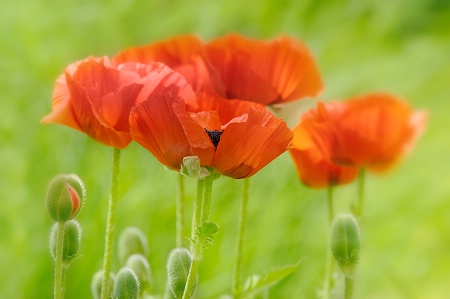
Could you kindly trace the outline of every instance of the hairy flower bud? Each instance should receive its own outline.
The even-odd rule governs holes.
[[[94,299],[99,299],[101,298],[101,294],[103,275],[104,271],[100,270],[95,273],[92,279],[91,284],[91,292]],[[108,299],[112,293],[114,284],[116,279],[114,274],[110,272],[109,279],[109,286]]]
[[[76,220],[72,220],[64,223],[64,230],[63,253],[63,266],[67,268],[70,264],[78,255],[79,250],[80,246],[81,236],[81,226]],[[58,230],[60,226],[56,222],[51,229],[50,238],[50,246],[51,254],[54,260],[56,260],[56,251]]]
[[[191,264],[192,258],[188,250],[184,248],[177,248],[172,250],[169,256],[167,264],[168,282],[170,289],[172,293],[176,299],[182,298],[188,276]],[[188,295],[193,295],[192,293]],[[193,289],[195,290],[195,286]],[[197,284],[197,277],[196,282]]]
[[[148,245],[147,239],[144,234],[139,228],[135,227],[126,227],[121,233],[119,239],[118,252],[120,263],[124,264],[130,255],[137,253],[146,256],[148,255]]]
[[[118,272],[116,280],[114,286],[112,298],[115,299],[137,299],[140,289],[139,280],[135,273],[131,269],[124,267]]]
[[[347,277],[351,277],[359,259],[360,243],[361,245],[360,236],[360,230],[357,222],[354,216],[350,214],[339,214],[334,220],[332,224],[330,245],[332,253],[342,271]]]
[[[50,181],[47,192],[45,203],[46,208],[51,218],[57,222],[65,222],[75,217],[83,205],[86,195],[84,184],[78,176],[74,174],[61,174],[56,176]]]
[[[140,284],[141,288],[141,291],[147,293],[151,293],[152,285],[152,278],[150,265],[146,258],[141,254],[131,254],[128,258],[125,266],[131,269],[136,274],[139,279]]]

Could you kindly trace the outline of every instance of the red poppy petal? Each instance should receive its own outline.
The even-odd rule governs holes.
[[[60,124],[65,125],[74,129],[81,131],[81,128],[76,119],[73,113],[72,105],[70,99],[70,94],[66,82],[65,75],[60,75],[56,81],[53,93],[52,100],[52,112],[46,116],[41,120],[41,123],[56,123]]]
[[[143,46],[130,48],[123,51],[114,56],[113,60],[117,65],[122,63],[131,61],[135,62],[148,63],[156,61],[163,62],[171,68],[177,67],[182,64],[189,63],[192,56],[198,55],[203,52],[203,42],[197,37],[193,35],[183,35],[172,38]]]
[[[130,125],[130,132],[133,139],[149,151],[163,164],[175,170],[179,170],[183,157],[193,155],[190,149],[190,145],[179,122],[177,117],[173,111],[172,106],[173,100],[171,95],[166,94],[157,96],[142,102],[131,110],[129,121]]]
[[[241,178],[248,177],[254,174],[286,150],[292,139],[292,134],[283,121],[274,117],[268,110],[255,107],[251,107],[249,110],[247,121],[240,123],[232,123],[227,126],[221,137],[212,166],[220,173],[235,178]]]

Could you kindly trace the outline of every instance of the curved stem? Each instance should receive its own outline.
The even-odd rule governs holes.
[[[250,179],[248,178],[243,180],[240,211],[238,231],[237,238],[237,243],[235,263],[233,274],[232,286],[233,294],[233,298],[237,298],[241,290],[241,286],[240,279],[241,274],[243,265],[243,243],[245,231],[245,225],[247,217],[247,210],[249,195]]]
[[[107,219],[105,241],[105,245],[103,263],[103,276],[101,294],[101,299],[109,299],[108,289],[109,291],[109,279],[111,267],[112,253],[114,238],[115,234],[116,214],[116,210],[118,187],[120,168],[120,149],[114,148],[113,151],[113,161],[110,191]]]
[[[190,298],[194,290],[195,284],[196,279],[201,260],[194,257],[192,260],[185,288],[183,294],[182,299],[186,299]]]
[[[63,299],[64,287],[63,264],[63,260],[64,238],[64,222],[57,222],[57,241],[55,257],[55,271],[54,294],[54,299]]]
[[[352,298],[353,288],[353,282],[352,278],[346,276],[345,279],[345,294],[344,298],[346,299],[350,299]]]
[[[179,249],[180,248],[182,247],[183,235],[184,213],[184,203],[185,199],[184,186],[184,179],[183,175],[179,174],[178,175],[178,191],[176,203],[176,245]]]

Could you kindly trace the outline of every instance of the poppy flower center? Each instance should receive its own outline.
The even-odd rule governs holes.
[[[215,148],[217,148],[218,144],[219,144],[220,138],[222,134],[225,131],[213,130],[207,130],[205,127],[205,132],[207,133]]]

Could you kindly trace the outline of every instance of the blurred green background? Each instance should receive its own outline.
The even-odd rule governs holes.
[[[449,159],[450,59],[450,2],[445,0],[375,1],[292,0],[204,1],[199,0],[133,1],[129,0],[97,1],[16,0],[0,2],[0,270],[0,298],[51,298],[53,289],[53,263],[48,250],[48,234],[52,224],[43,204],[47,183],[56,173],[77,173],[86,182],[88,200],[78,219],[83,228],[81,255],[67,272],[66,298],[90,298],[90,281],[94,272],[101,268],[112,151],[76,131],[60,126],[39,124],[39,120],[51,110],[51,95],[54,81],[67,64],[91,55],[112,55],[129,46],[143,44],[183,33],[195,33],[206,40],[234,31],[256,38],[273,38],[283,33],[297,37],[307,44],[316,58],[326,86],[322,100],[340,99],[371,91],[388,91],[407,99],[415,108],[429,110],[429,127],[412,153],[393,171],[383,176],[368,175],[365,214],[362,224],[363,242],[360,265],[356,277],[355,298],[450,298],[450,163]],[[271,298],[314,298],[323,281],[327,233],[326,192],[308,189],[299,182],[288,155],[284,154],[251,179],[248,229],[245,244],[245,275],[262,272],[268,268],[306,258],[301,269],[270,290]],[[176,173],[167,171],[144,149],[133,142],[122,154],[118,230],[130,225],[141,227],[148,237],[151,252],[149,256],[158,293],[164,289],[166,256],[175,245],[175,225],[174,214]],[[223,177],[215,183],[211,219],[220,224],[221,230],[212,249],[206,252],[201,268],[198,298],[217,298],[224,293],[229,293],[237,223],[238,202],[241,182]],[[335,202],[338,211],[346,211],[357,192],[354,184],[336,190]],[[185,224],[189,224],[195,181],[187,180],[188,207]],[[294,125],[303,106],[295,104],[285,116],[290,125]],[[115,258],[112,270],[117,271],[120,266]]]

